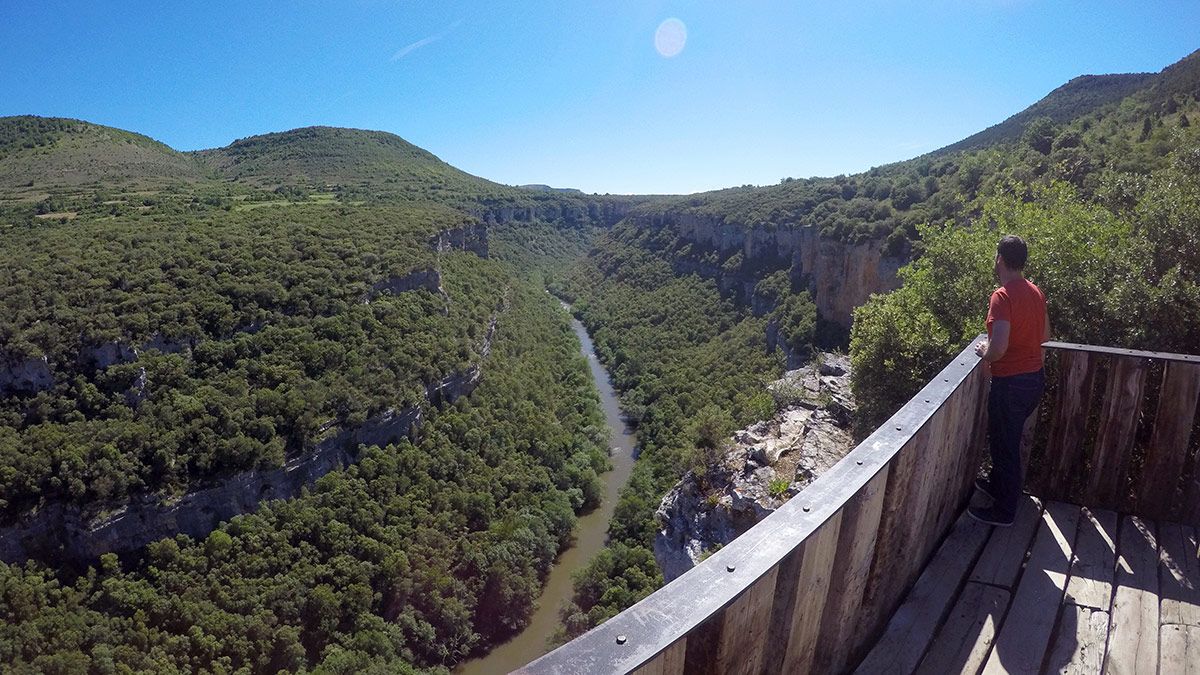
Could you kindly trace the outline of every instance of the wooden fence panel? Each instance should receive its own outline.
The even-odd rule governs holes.
[[[724,611],[719,646],[715,663],[716,672],[732,674],[757,675],[760,669],[775,597],[776,583],[779,567],[777,566],[767,574],[757,580]],[[820,593],[819,589],[811,589],[814,593]]]
[[[856,649],[852,639],[858,624],[868,577],[872,566],[888,473],[886,467],[848,503],[843,512],[829,595],[822,614],[820,633],[812,668],[813,672],[842,672]]]
[[[806,543],[793,606],[789,636],[783,656],[781,670],[774,670],[770,663],[767,672],[784,672],[793,673],[810,672],[820,631],[822,614],[829,594],[841,523],[842,513],[840,512],[832,518]]]
[[[1148,369],[1149,359],[1138,357],[1117,357],[1110,369],[1095,448],[1093,455],[1084,505],[1121,509],[1126,503],[1126,484]]]
[[[869,636],[877,636],[948,530],[969,492],[971,481],[960,475],[965,471],[973,476],[977,466],[966,464],[977,460],[976,435],[972,426],[979,418],[977,407],[982,401],[978,387],[984,386],[985,379],[979,369],[963,381],[941,407],[895,456],[890,465],[872,568],[869,577],[854,645],[869,645]]]
[[[687,638],[685,637],[677,641],[649,662],[633,671],[633,675],[684,675],[684,659]]]
[[[862,643],[879,632],[911,583],[902,583],[908,556],[916,556],[918,552],[908,550],[908,535],[912,522],[911,504],[915,501],[915,483],[921,463],[917,452],[913,448],[925,446],[928,435],[928,425],[890,461],[873,563],[866,586],[863,611],[859,618],[855,643]]]
[[[1137,498],[1137,513],[1157,519],[1171,519],[1179,500],[1176,496],[1184,471],[1190,437],[1193,427],[1200,388],[1200,365],[1178,362],[1168,362],[1165,368],[1154,427],[1148,449]]]
[[[1063,351],[1059,358],[1059,374],[1057,382],[1057,400],[1046,403],[1053,406],[1051,429],[1046,449],[1046,458],[1038,492],[1048,498],[1062,499],[1068,496],[1072,478],[1083,465],[1085,436],[1088,418],[1091,410],[1097,365],[1097,359],[1087,352]]]

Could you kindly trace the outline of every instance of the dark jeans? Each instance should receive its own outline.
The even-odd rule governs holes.
[[[1026,420],[1036,409],[1045,386],[1044,369],[1036,372],[1003,377],[992,377],[988,403],[988,428],[992,465],[989,486],[994,497],[997,515],[1007,519],[1014,517],[1021,493],[1023,482],[1021,459],[1021,437]]]

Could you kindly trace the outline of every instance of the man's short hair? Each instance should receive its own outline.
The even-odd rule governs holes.
[[[998,246],[998,253],[1009,268],[1015,270],[1023,270],[1028,256],[1028,249],[1026,243],[1019,236],[1013,235],[1006,235],[1001,240]]]

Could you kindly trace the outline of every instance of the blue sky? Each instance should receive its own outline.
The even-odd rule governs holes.
[[[247,135],[320,124],[392,131],[468,172],[507,184],[543,183],[604,193],[681,193],[745,184],[770,184],[784,177],[852,173],[933,150],[1003,120],[1079,74],[1157,71],[1200,47],[1200,2],[1039,2],[1032,0],[927,0],[923,2],[763,2],[542,1],[517,3],[354,0],[339,2],[73,2],[0,0],[0,115],[33,114],[73,117],[141,132],[182,150],[221,146]],[[673,17],[687,29],[681,51],[668,59],[655,49],[656,29]]]

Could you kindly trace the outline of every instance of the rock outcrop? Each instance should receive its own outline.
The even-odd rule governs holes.
[[[126,363],[136,360],[139,352],[132,346],[122,342],[113,341],[86,348],[81,352],[80,361],[98,370],[103,370],[117,364]]]
[[[511,222],[530,222],[534,221],[559,222],[568,225],[592,224],[602,226],[610,226],[618,222],[632,210],[635,202],[612,199],[599,199],[573,200],[552,199],[530,206],[492,205],[475,210],[472,214],[488,224],[503,224]]]
[[[489,258],[488,230],[486,225],[469,223],[454,228],[450,228],[440,231],[429,240],[430,247],[437,252],[456,250],[469,251],[484,259]]]
[[[192,351],[200,341],[198,338],[189,337],[177,338],[170,338],[156,331],[148,341],[142,344],[138,350],[139,353],[152,350],[156,350],[164,354],[181,354],[190,355]]]
[[[849,429],[854,406],[849,390],[849,357],[822,353],[818,364],[790,371],[770,387],[781,407],[774,417],[736,432],[717,463],[704,468],[702,477],[691,471],[664,497],[656,514],[661,528],[654,542],[655,556],[667,582],[679,576],[711,552],[732,541],[800,491],[845,456],[854,446]]]
[[[650,216],[634,216],[641,227],[672,227],[681,239],[702,249],[714,249],[723,257],[740,252],[753,269],[790,269],[795,283],[809,289],[819,312],[824,319],[849,327],[853,309],[866,301],[870,295],[895,289],[899,284],[897,272],[907,259],[883,254],[883,239],[853,244],[822,237],[816,227],[787,225],[769,226],[725,222],[719,217],[686,212],[669,212]],[[717,279],[723,291],[737,293],[745,304],[753,304],[753,289],[756,278],[727,273],[714,263],[684,257],[675,261],[676,272],[694,273]]]
[[[445,304],[443,314],[449,314],[449,297],[443,287],[441,271],[437,268],[428,267],[416,270],[402,276],[392,276],[375,283],[364,297],[363,302],[370,302],[380,295],[385,293],[395,295],[419,289],[427,290],[440,296]]]
[[[51,388],[55,382],[46,356],[26,358],[14,358],[0,352],[0,397],[15,393],[36,393]]]

